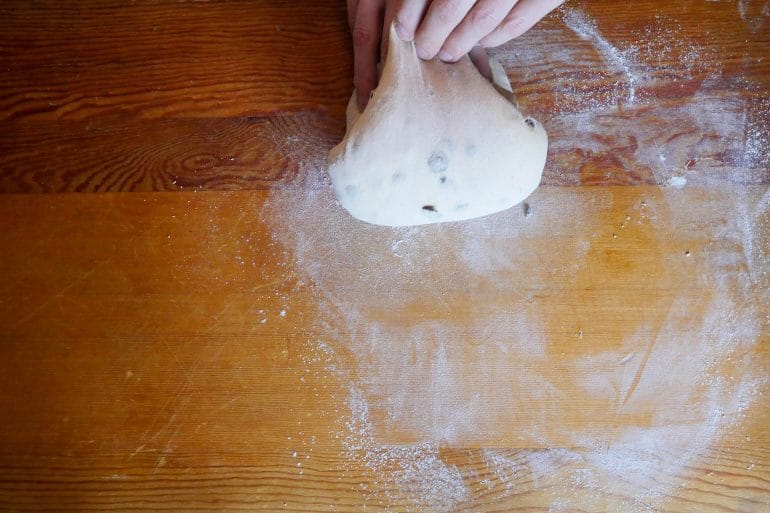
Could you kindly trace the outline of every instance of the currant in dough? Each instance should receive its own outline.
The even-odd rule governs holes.
[[[354,218],[378,225],[403,226],[463,220],[491,214],[512,207],[530,195],[539,184],[547,155],[547,135],[541,124],[531,118],[526,118],[479,73],[467,56],[453,64],[419,59],[413,43],[401,41],[391,28],[388,55],[379,84],[364,112],[359,115],[354,94],[347,107],[348,121],[346,137],[329,153],[329,171],[337,200]]]

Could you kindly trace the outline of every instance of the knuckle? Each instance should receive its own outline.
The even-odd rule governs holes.
[[[436,16],[439,21],[444,24],[455,22],[462,14],[461,10],[463,2],[460,0],[445,0],[437,6]]]
[[[410,11],[400,11],[395,18],[395,22],[399,25],[405,30],[412,33],[415,31],[419,23],[418,14]]]
[[[468,21],[474,25],[487,26],[494,25],[499,18],[496,15],[496,10],[488,6],[478,6],[471,11],[468,16]]]
[[[374,42],[374,34],[369,30],[360,27],[356,27],[353,31],[352,35],[353,41],[354,46],[359,47],[370,47]]]
[[[527,20],[517,15],[514,14],[509,16],[505,19],[501,25],[502,30],[504,30],[507,36],[512,38],[517,37],[525,32],[526,24]]]

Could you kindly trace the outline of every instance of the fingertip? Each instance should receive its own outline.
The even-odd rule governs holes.
[[[394,17],[396,24],[396,30],[400,38],[404,41],[410,42],[414,41],[421,21],[428,6],[430,0],[402,0],[399,7],[395,10]]]
[[[445,50],[441,50],[438,55],[438,58],[442,61],[446,63],[452,63],[456,62],[457,59],[451,54]]]
[[[430,51],[420,39],[419,36],[415,38],[414,45],[417,52],[417,57],[425,61],[428,61],[434,58],[439,51]]]
[[[398,36],[402,41],[409,42],[413,40],[414,36],[412,32],[406,29],[402,23],[396,18],[394,21],[395,30]]]

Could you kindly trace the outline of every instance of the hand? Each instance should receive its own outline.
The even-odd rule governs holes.
[[[436,57],[447,62],[455,62],[478,46],[483,48],[498,46],[523,34],[554,9],[562,4],[565,0],[348,0],[348,15],[354,43],[354,83],[358,96],[359,109],[363,109],[378,81],[377,66],[386,51],[390,24],[395,18],[397,33],[402,40],[415,42],[418,55],[423,59],[429,60]]]
[[[454,62],[470,52],[477,45],[485,48],[498,46],[522,35],[565,0],[404,0],[397,13],[397,30],[400,38],[407,41],[414,40],[418,55],[423,59],[429,60],[437,56],[444,62]]]

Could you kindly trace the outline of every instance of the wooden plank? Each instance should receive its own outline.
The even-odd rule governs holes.
[[[351,54],[341,2],[229,2],[178,4],[162,2],[103,3],[74,7],[59,2],[11,3],[0,7],[0,67],[5,71],[0,79],[0,192],[84,192],[254,189],[284,183],[269,177],[290,175],[298,163],[322,162],[329,148],[341,137],[345,102],[350,92]],[[694,181],[768,184],[770,63],[766,59],[770,46],[761,7],[742,1],[742,11],[729,2],[683,2],[664,8],[649,0],[628,9],[610,1],[579,2],[548,19],[524,37],[498,50],[515,86],[518,100],[525,111],[543,121],[550,134],[551,151],[543,182],[550,185],[664,184],[675,171],[685,169]],[[662,171],[656,152],[670,159]],[[274,146],[282,137],[296,144]],[[627,101],[632,88],[635,101]]]
[[[770,365],[766,322],[758,335],[734,333],[725,339],[709,335],[709,309],[718,304],[748,321],[759,312],[742,298],[742,281],[766,268],[722,259],[743,251],[728,234],[710,240],[697,218],[713,208],[709,226],[731,226],[729,205],[739,197],[759,206],[765,189],[747,187],[731,191],[691,188],[674,194],[655,187],[544,188],[531,199],[535,216],[545,216],[548,205],[565,204],[564,193],[593,208],[593,221],[545,234],[531,228],[500,244],[522,244],[546,266],[534,267],[523,261],[497,276],[498,286],[465,286],[476,274],[455,266],[450,280],[436,281],[446,311],[429,302],[405,304],[402,310],[383,310],[380,297],[357,294],[329,303],[323,293],[346,285],[312,277],[312,264],[281,238],[285,225],[265,215],[285,206],[272,197],[267,211],[264,192],[7,196],[0,206],[2,262],[0,409],[5,413],[0,430],[0,502],[6,510],[222,510],[355,511],[432,511],[455,508],[485,511],[546,509],[562,503],[591,512],[651,507],[664,511],[761,511],[770,502],[767,395],[747,395],[735,386],[753,372],[765,376]],[[318,212],[328,221],[307,218],[293,229],[311,236],[321,226],[329,236],[363,238],[362,246],[341,249],[316,235],[315,258],[334,268],[347,253],[351,272],[361,273],[363,253],[379,261],[381,254],[368,230],[331,205]],[[549,321],[531,333],[541,339],[496,352],[498,340],[480,338],[473,321],[479,310],[530,309],[527,297]],[[443,333],[464,343],[445,354],[450,367],[467,371],[467,380],[450,380],[438,396],[432,388],[438,346],[413,338],[427,318],[441,323]],[[455,431],[442,448],[402,449],[435,436],[424,412],[441,418],[458,404],[474,405],[473,395],[484,398],[472,424]],[[715,393],[749,399],[717,435],[706,429]],[[456,260],[460,232],[442,230],[424,249],[441,270]],[[603,386],[587,391],[584,373],[594,373],[627,385],[641,361],[647,377],[626,391],[632,399],[612,397]],[[710,370],[717,384],[687,382],[698,374],[667,354],[702,354],[724,359]],[[378,336],[382,351],[367,352],[360,330],[368,325],[391,326],[396,336]],[[327,309],[346,309],[355,300],[366,324],[335,321]],[[549,267],[585,240],[590,247],[576,267]],[[618,450],[630,429],[652,430],[640,440],[658,445]],[[387,405],[404,389],[413,393],[394,418]],[[605,439],[605,449],[581,447],[575,434]],[[549,406],[537,413],[543,390],[524,383],[550,383]],[[402,291],[405,300],[420,296],[420,283],[407,282]],[[370,412],[363,418],[354,394],[360,393]],[[668,362],[682,379],[665,378]],[[728,284],[711,283],[709,276],[728,276]],[[709,344],[727,344],[735,349],[715,352]],[[513,224],[529,222],[522,213],[513,217]],[[520,381],[523,372],[543,379]],[[650,402],[661,385],[667,394]]]
[[[0,175],[0,190],[26,193],[75,192],[222,190],[260,189],[291,181],[304,163],[325,154],[344,130],[340,119],[307,111],[281,115],[219,119],[215,118],[117,121],[61,122],[9,122],[5,127],[14,136],[0,139],[3,171]],[[42,152],[40,141],[47,141]]]
[[[22,119],[74,120],[120,114],[147,118],[170,117],[235,117],[332,105],[341,110],[349,93],[351,59],[343,5],[338,2],[220,2],[179,6],[166,2],[140,2],[127,6],[118,1],[73,7],[59,2],[38,2],[34,5],[7,3],[0,12],[4,21],[0,48],[4,72],[2,79],[3,99],[0,108],[3,120]],[[606,1],[576,3],[592,17],[601,33],[620,46],[645,47],[644,34],[651,27],[672,31],[672,38],[684,38],[708,49],[697,57],[705,68],[724,67],[724,80],[737,79],[767,87],[770,65],[765,58],[770,44],[760,7],[751,5],[745,21],[729,2],[707,4],[691,0],[664,7],[654,0],[636,2],[633,8]],[[540,63],[538,73],[519,85],[526,96],[546,101],[553,96],[553,74],[595,70],[605,57],[574,33],[563,41],[545,41],[542,35],[559,31],[562,24],[556,16],[520,41],[524,43],[574,48],[582,52],[582,59],[566,68],[552,68],[547,60]],[[673,44],[671,48],[642,52],[641,58],[653,59],[672,74],[686,71],[688,63],[680,53],[682,46]],[[680,96],[665,80],[655,96]],[[598,91],[610,84],[607,76],[604,83],[589,84]]]
[[[0,234],[0,509],[11,511],[474,511],[762,512],[770,509],[770,403],[769,247],[770,120],[770,15],[764,2],[573,1],[524,37],[497,50],[515,85],[518,104],[546,125],[552,143],[542,186],[523,208],[469,223],[395,231],[358,224],[336,206],[323,179],[325,153],[341,137],[351,78],[351,54],[343,2],[40,2],[0,4]]]
[[[166,117],[236,117],[314,108],[331,103],[342,104],[350,83],[347,25],[343,5],[328,0],[320,2],[223,2],[178,4],[171,2],[105,2],[70,4],[57,2],[5,3],[0,9],[3,25],[0,55],[3,70],[0,120],[79,120],[118,115],[150,119]]]

